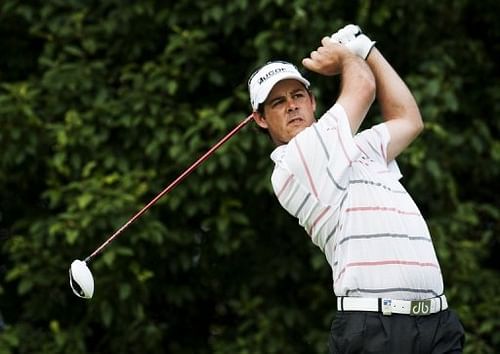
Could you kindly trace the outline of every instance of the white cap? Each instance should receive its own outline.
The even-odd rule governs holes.
[[[250,78],[248,82],[248,86],[252,110],[257,111],[259,105],[265,101],[275,84],[286,79],[294,79],[299,81],[304,84],[307,89],[310,85],[309,81],[304,78],[293,64],[282,61],[274,61],[268,63],[256,71]]]

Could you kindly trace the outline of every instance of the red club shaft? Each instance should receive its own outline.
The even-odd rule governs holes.
[[[221,146],[253,119],[253,113],[252,113],[215,144],[204,154],[184,171],[154,198],[117,230],[89,256],[84,261],[87,263],[98,254],[106,247],[117,237],[131,224],[135,221],[160,199],[174,188],[201,164]]]

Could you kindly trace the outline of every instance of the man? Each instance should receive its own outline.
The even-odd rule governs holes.
[[[315,244],[323,251],[332,269],[334,288],[337,299],[337,312],[330,335],[330,353],[461,353],[463,345],[463,329],[456,315],[448,309],[440,268],[426,223],[414,202],[399,181],[401,174],[394,159],[417,137],[424,127],[418,107],[409,89],[367,36],[362,34],[358,26],[348,25],[330,37],[323,38],[321,46],[301,62],[305,68],[325,76],[341,75],[340,93],[334,105],[317,122],[314,116],[316,104],[307,81],[293,65],[285,62],[272,62],[257,70],[249,80],[250,97],[256,123],[268,132],[277,147],[270,155],[275,164],[271,182],[280,204],[299,221]],[[385,122],[358,133],[359,128],[376,96]]]

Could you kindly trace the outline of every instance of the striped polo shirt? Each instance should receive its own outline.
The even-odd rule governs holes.
[[[323,251],[332,269],[334,293],[339,296],[383,297],[408,300],[423,299],[443,294],[443,283],[440,268],[427,225],[414,201],[398,180],[402,177],[395,161],[386,162],[386,150],[390,137],[384,122],[353,136],[345,111],[340,104],[336,104],[316,122],[293,138],[288,144],[277,147],[270,155],[275,164],[271,179],[274,191],[281,205],[292,215],[296,217],[315,245]]]

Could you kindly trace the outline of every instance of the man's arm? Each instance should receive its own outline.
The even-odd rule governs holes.
[[[332,42],[328,36],[322,39],[322,46],[312,52],[309,58],[305,58],[302,62],[305,67],[310,70],[328,76],[340,74],[341,78],[341,87],[339,96],[336,101],[345,109],[350,124],[352,133],[355,134],[359,128],[369,109],[375,98],[375,79],[368,65],[361,59],[349,51],[346,47]]]
[[[388,128],[391,138],[390,142],[387,148],[387,161],[393,160],[416,138],[423,129],[423,122],[416,102],[408,87],[379,51],[375,48],[373,48],[367,58],[367,62],[375,77],[376,83],[376,93],[377,99],[380,105],[382,114]]]
[[[410,91],[404,82],[379,51],[374,47],[375,43],[362,33],[358,25],[349,24],[338,31],[331,36],[331,41],[337,43],[344,45],[353,53],[359,57],[365,59],[370,67],[375,77],[377,90],[376,95],[381,107],[383,117],[386,122],[391,138],[390,142],[387,148],[387,160],[390,161],[394,159],[416,138],[423,128],[423,122],[418,107],[414,98]]]

